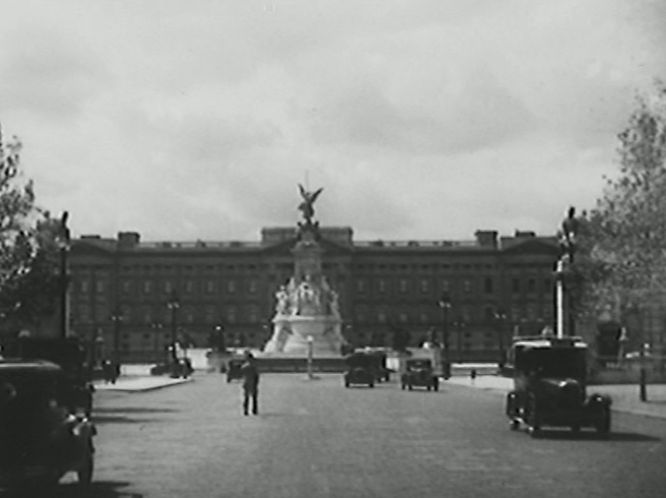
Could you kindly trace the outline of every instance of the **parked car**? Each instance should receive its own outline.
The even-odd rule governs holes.
[[[406,359],[405,370],[401,377],[401,388],[412,390],[414,386],[424,387],[428,390],[438,391],[439,387],[439,378],[433,368],[431,359]]]
[[[228,384],[235,379],[240,379],[243,377],[241,368],[244,363],[244,359],[238,358],[233,358],[228,360],[226,368],[226,380]]]
[[[371,388],[374,388],[378,372],[377,363],[377,359],[373,355],[363,352],[356,352],[349,355],[345,358],[346,369],[344,373],[344,384],[347,388],[353,385],[366,385]]]
[[[385,351],[381,350],[371,350],[366,353],[371,356],[374,362],[375,374],[375,378],[376,382],[390,382],[390,377],[391,369],[387,368],[387,355]]]
[[[0,486],[15,489],[50,486],[54,485],[68,472],[76,472],[80,484],[85,487],[91,483],[94,466],[94,452],[93,437],[96,433],[95,427],[82,410],[72,410],[69,397],[71,385],[62,368],[54,363],[42,360],[28,361],[22,360],[0,359]]]
[[[506,403],[506,414],[510,420],[510,426],[514,431],[524,423],[533,437],[538,436],[544,426],[565,426],[577,433],[581,427],[594,427],[600,435],[607,436],[611,429],[611,400],[609,396],[598,394],[587,395],[586,389],[587,357],[587,345],[578,337],[553,338],[535,337],[533,338],[518,338],[513,344],[509,352],[508,359],[514,379],[514,389],[507,394]]]
[[[72,410],[83,409],[88,416],[92,413],[94,388],[90,378],[90,372],[86,363],[86,352],[79,339],[72,337],[65,338],[47,337],[19,337],[3,341],[2,348],[2,353],[5,357],[19,359],[27,361],[38,360],[45,360],[57,364],[62,370],[67,386],[67,392],[63,394]]]

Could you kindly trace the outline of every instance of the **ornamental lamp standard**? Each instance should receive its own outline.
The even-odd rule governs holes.
[[[68,253],[71,247],[70,240],[70,231],[67,226],[68,212],[64,211],[61,218],[58,232],[56,236],[56,243],[59,249],[60,262],[59,277],[60,282],[59,323],[59,330],[61,338],[67,338],[68,312],[68,296],[67,298],[69,280],[68,271]]]
[[[443,360],[445,371],[445,377],[449,378],[450,372],[449,342],[448,319],[448,313],[451,306],[451,300],[448,292],[443,292],[440,299],[437,304],[442,309],[442,333],[443,355]]]
[[[171,297],[167,303],[167,307],[171,312],[171,350],[170,348],[172,362],[175,368],[178,361],[176,348],[177,336],[177,312],[180,307],[180,302],[178,298],[174,293]]]
[[[314,340],[312,335],[307,335],[307,374],[309,380],[313,379],[313,344]]]
[[[110,318],[114,325],[113,334],[113,358],[116,363],[119,361],[119,343],[120,329],[120,325],[123,319],[122,311],[117,307],[111,315]]]
[[[159,336],[163,328],[163,324],[159,322],[152,322],[149,327],[153,330],[154,336],[154,350],[156,362],[159,363],[161,362],[159,350]]]
[[[226,352],[225,333],[225,328],[223,324],[219,324],[214,327],[214,347],[215,351],[220,352]]]
[[[500,369],[504,367],[505,359],[504,331],[504,324],[507,318],[507,314],[501,307],[495,311],[494,316],[497,326],[498,347],[498,351],[499,357],[498,365]]]

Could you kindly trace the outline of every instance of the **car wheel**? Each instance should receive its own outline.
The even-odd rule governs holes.
[[[538,437],[541,429],[540,424],[539,414],[536,400],[533,396],[530,399],[528,416],[529,434],[534,438]]]
[[[77,472],[78,481],[79,485],[87,487],[91,484],[94,470],[94,458],[92,453],[88,453],[82,466]]]

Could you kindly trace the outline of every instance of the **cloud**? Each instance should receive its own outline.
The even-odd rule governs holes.
[[[7,132],[22,136],[27,174],[35,179],[39,202],[54,211],[70,209],[75,231],[106,233],[135,228],[151,239],[256,238],[261,226],[296,225],[297,185],[308,174],[312,185],[326,188],[316,207],[322,224],[353,225],[357,238],[468,238],[478,228],[554,230],[567,204],[590,205],[603,185],[601,175],[613,170],[615,138],[632,109],[635,90],[647,88],[655,76],[666,76],[664,8],[659,2],[606,0],[547,2],[521,0],[453,2],[267,0],[262,2],[174,1],[152,2],[64,0],[54,3],[29,0],[10,3],[11,20],[0,35],[0,71],[11,76],[0,81],[0,116]]]

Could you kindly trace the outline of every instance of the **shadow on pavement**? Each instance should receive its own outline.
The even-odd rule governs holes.
[[[567,430],[542,430],[539,434],[538,439],[555,440],[577,440],[592,441],[615,442],[660,442],[661,438],[637,433],[623,432],[612,432],[606,436],[597,433],[593,431],[582,431],[577,433]]]
[[[130,407],[100,407],[94,408],[92,418],[93,422],[97,424],[114,423],[136,423],[159,422],[160,419],[137,417],[131,416],[133,415],[174,413],[180,411],[175,409],[169,408]]]
[[[132,483],[117,481],[93,481],[89,488],[82,488],[76,483],[59,484],[58,486],[45,489],[41,489],[33,488],[19,492],[12,492],[5,490],[0,490],[0,497],[3,498],[143,498],[142,494],[122,490]]]
[[[163,422],[165,419],[147,418],[135,418],[119,415],[109,415],[107,416],[103,415],[99,416],[93,415],[92,419],[93,423],[98,425],[111,424],[132,424],[141,423],[139,424],[152,423]]]
[[[95,413],[157,413],[176,412],[180,410],[168,408],[161,408],[139,407],[95,407],[94,410]]]

